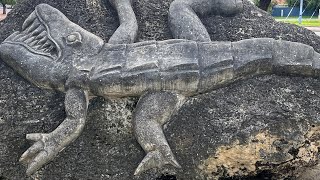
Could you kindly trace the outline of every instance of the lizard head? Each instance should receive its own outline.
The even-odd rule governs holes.
[[[0,55],[2,60],[4,61],[22,76],[31,82],[42,88],[63,88],[65,82],[68,77],[68,74],[80,64],[84,64],[88,63],[93,56],[97,55],[102,48],[104,44],[103,40],[97,36],[87,31],[71,21],[62,13],[58,10],[46,4],[39,4],[35,9],[23,23],[21,32],[16,32],[9,36],[0,46]]]

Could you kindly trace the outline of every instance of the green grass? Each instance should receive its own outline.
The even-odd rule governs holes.
[[[320,19],[317,18],[319,17],[317,17],[310,19],[310,17],[303,17],[302,22],[303,23],[299,24],[298,19],[298,17],[289,17],[286,21],[286,17],[274,17],[276,21],[288,23],[297,25],[302,26],[314,27],[318,27],[319,26],[320,28]]]

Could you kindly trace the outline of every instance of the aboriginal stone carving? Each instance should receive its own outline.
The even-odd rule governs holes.
[[[210,12],[223,15],[231,15],[242,11],[242,1],[175,0],[171,5],[169,19],[171,30],[176,39],[161,41],[151,41],[134,43],[138,30],[137,22],[132,9],[130,0],[111,0],[119,15],[120,25],[108,43],[68,20],[60,11],[46,4],[39,4],[25,21],[20,32],[15,32],[0,45],[0,55],[2,59],[22,76],[40,88],[59,90],[66,93],[65,102],[66,118],[52,133],[41,133],[27,134],[26,138],[35,142],[21,157],[20,162],[27,164],[27,174],[31,175],[52,159],[69,144],[79,136],[85,124],[89,96],[102,96],[108,98],[117,98],[131,96],[140,96],[133,120],[135,134],[139,143],[147,154],[135,171],[135,175],[152,168],[159,167],[170,164],[177,168],[182,167],[175,158],[161,128],[181,106],[186,98],[215,89],[241,79],[263,74],[288,74],[318,77],[320,66],[320,55],[314,51],[312,47],[303,44],[266,38],[244,40],[237,42],[211,42],[207,32],[197,15],[204,15]]]

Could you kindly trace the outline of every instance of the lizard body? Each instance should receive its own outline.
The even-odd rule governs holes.
[[[307,75],[316,77],[315,71],[319,68],[317,62],[320,55],[314,51],[312,47],[298,43],[294,43],[285,41],[279,41],[267,38],[255,39],[244,40],[237,42],[198,42],[187,40],[176,39],[156,42],[152,41],[131,44],[117,45],[110,45],[106,44],[102,51],[101,60],[98,66],[92,69],[89,76],[90,91],[95,95],[108,97],[140,96],[149,91],[172,91],[187,96],[192,96],[212,90],[237,80],[262,74],[283,73],[292,74]],[[120,58],[112,61],[113,56]]]
[[[299,43],[275,40],[267,38],[243,40],[236,42],[212,42],[196,13],[202,15],[208,13],[210,9],[218,14],[232,14],[241,11],[240,1],[230,0],[226,1],[194,0],[183,1],[177,0],[170,5],[169,21],[174,37],[182,39],[133,43],[137,33],[137,23],[132,9],[130,0],[110,0],[113,6],[118,10],[120,25],[108,43],[67,19],[60,11],[46,4],[38,5],[22,25],[22,31],[14,33],[0,44],[0,58],[26,79],[41,88],[51,89],[66,92],[65,102],[66,118],[54,131],[47,133],[37,133],[27,134],[26,138],[36,142],[21,156],[20,161],[27,164],[27,174],[31,175],[51,160],[69,144],[79,136],[85,124],[89,95],[109,97],[141,96],[132,120],[136,138],[146,153],[145,157],[135,171],[135,175],[152,168],[170,164],[178,168],[181,167],[177,161],[163,133],[162,127],[179,108],[187,97],[210,91],[238,80],[262,74],[289,74],[319,77],[320,73],[320,55],[314,51],[312,47]],[[213,9],[215,3],[220,2],[220,8]]]

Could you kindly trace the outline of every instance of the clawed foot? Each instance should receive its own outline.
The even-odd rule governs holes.
[[[28,149],[28,150],[24,152],[19,161],[24,164],[27,165],[27,169],[26,174],[29,176],[36,172],[39,169],[45,164],[49,162],[53,158],[64,148],[60,147],[60,149],[58,143],[54,138],[53,139],[51,134],[35,133],[31,134],[27,134],[25,139],[31,140],[36,142]]]
[[[181,168],[180,164],[177,162],[174,156],[171,152],[164,155],[160,152],[161,151],[156,150],[148,153],[147,154],[139,165],[136,169],[134,175],[138,175],[143,172],[150,169],[157,167],[160,168],[167,164],[169,164],[177,168]]]

